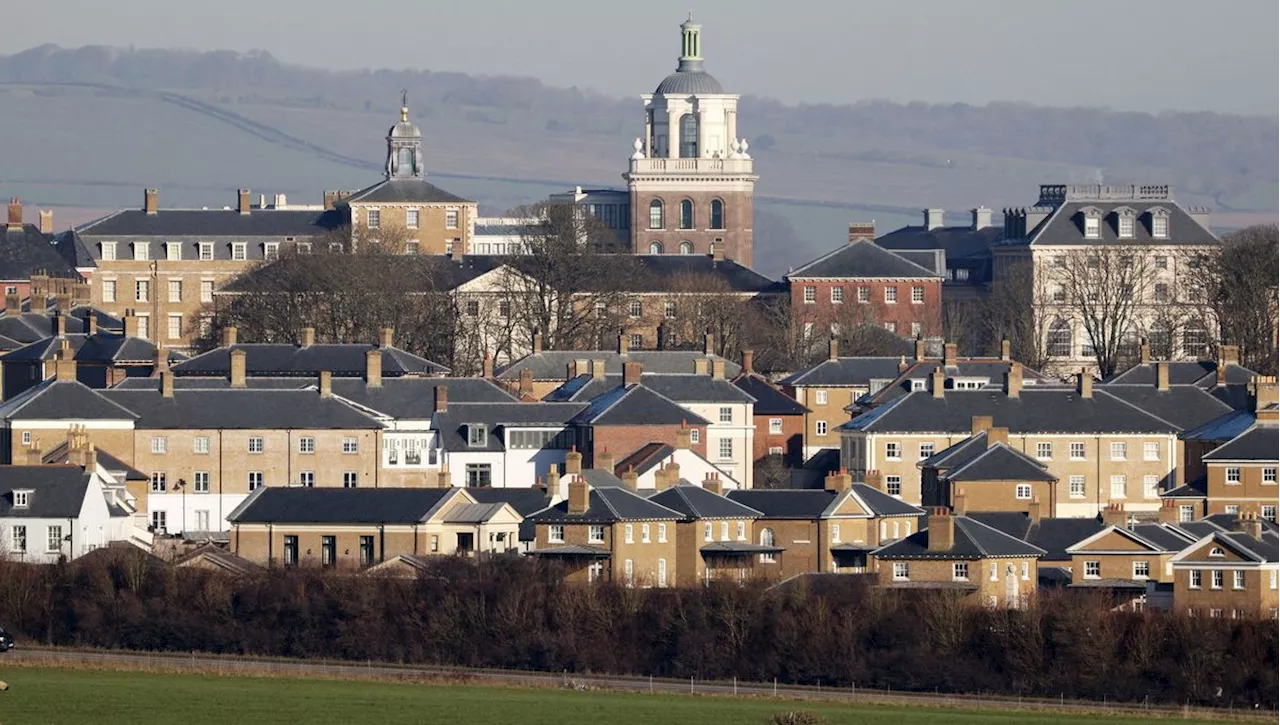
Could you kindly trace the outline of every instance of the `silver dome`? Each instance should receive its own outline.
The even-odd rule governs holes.
[[[718,80],[708,73],[700,71],[677,71],[664,78],[655,90],[655,94],[668,95],[714,94],[723,94],[724,90]]]
[[[421,134],[418,128],[411,122],[404,120],[396,124],[389,129],[388,136],[398,138],[420,138]]]

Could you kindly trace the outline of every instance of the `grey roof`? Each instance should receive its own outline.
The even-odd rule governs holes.
[[[49,276],[79,280],[82,278],[72,264],[58,252],[51,235],[42,234],[36,225],[24,224],[20,227],[0,226],[0,280],[11,281],[28,281],[33,274],[44,274]]]
[[[1207,480],[1206,476],[1202,475],[1195,479],[1177,487],[1161,492],[1160,497],[1163,499],[1202,499],[1206,497]]]
[[[928,547],[929,528],[924,529],[876,550],[875,554],[878,559],[971,559],[995,557],[1041,557],[1047,552],[1043,549],[1027,543],[1021,539],[1007,534],[980,521],[966,516],[956,516],[954,520],[954,545],[946,551],[930,551]]]
[[[1256,420],[1256,415],[1253,411],[1245,410],[1233,410],[1218,417],[1182,433],[1179,437],[1184,440],[1213,441],[1223,442],[1228,441],[1252,427]]]
[[[594,468],[582,470],[579,475],[592,486],[596,488],[626,486],[620,477],[613,472]]]
[[[195,551],[176,562],[173,566],[184,567],[190,567],[202,562],[210,564],[227,572],[239,575],[250,575],[262,571],[262,567],[247,559],[230,552],[213,543],[209,543],[202,546]]]
[[[364,203],[410,203],[414,202],[431,203],[475,203],[444,190],[422,179],[408,179],[398,178],[383,180],[354,193],[342,200],[343,203],[359,202]]]
[[[733,379],[733,384],[745,393],[755,399],[753,414],[757,416],[769,415],[773,416],[802,415],[809,410],[762,377],[754,374],[743,374]]]
[[[227,517],[230,522],[239,524],[248,523],[412,524],[426,520],[455,489],[373,488],[343,488],[263,487],[257,490]]]
[[[700,277],[710,278],[723,285],[723,289],[732,292],[757,294],[783,291],[786,287],[733,260],[717,260],[707,255],[660,254],[656,255],[628,255],[625,263],[635,265],[638,269],[621,280],[621,291],[638,293],[671,291],[688,292],[688,280]]]
[[[1276,425],[1257,424],[1204,456],[1201,460],[1210,461],[1255,461],[1274,462],[1280,459],[1280,441]]]
[[[673,374],[669,375],[641,375],[641,385],[673,401],[680,403],[744,403],[753,402],[752,396],[728,380],[704,375]],[[580,375],[547,394],[543,399],[549,402],[564,401],[588,401],[610,392],[622,385],[623,377],[608,375],[602,378],[593,378],[589,375]]]
[[[597,426],[606,425],[705,425],[710,422],[642,383],[638,385],[620,386],[594,397],[588,406],[573,419],[575,423]]]
[[[822,517],[839,496],[838,492],[822,489],[741,489],[730,491],[726,494],[730,499],[761,512],[762,517],[776,519],[814,519]],[[850,490],[877,516],[917,516],[922,513],[922,509],[895,498],[861,482],[855,482]]]
[[[1194,536],[1175,527],[1158,524],[1147,523],[1134,525],[1131,530],[1135,534],[1161,551],[1170,552],[1180,551],[1195,541]]]
[[[1162,363],[1167,365],[1170,386],[1187,385],[1199,385],[1207,387],[1216,382],[1217,362],[1212,360],[1198,360],[1194,361],[1170,361]],[[1158,367],[1159,361],[1136,365],[1109,378],[1104,384],[1144,385],[1154,387],[1158,380]],[[1256,374],[1252,371],[1236,364],[1229,364],[1226,371],[1227,384],[1247,384]]]
[[[96,259],[101,253],[87,238],[161,237],[158,241],[183,243],[183,258],[198,259],[198,247],[199,237],[245,237],[253,239],[268,237],[305,237],[318,235],[342,226],[341,214],[333,210],[253,209],[249,214],[241,214],[237,209],[161,209],[153,215],[139,209],[124,209],[78,227],[74,230]],[[151,259],[163,259],[163,256],[152,255]]]
[[[130,420],[138,418],[137,414],[101,394],[106,391],[95,391],[77,381],[60,382],[55,379],[48,379],[16,396],[0,405],[0,420]]]
[[[582,514],[569,513],[567,500],[527,517],[537,523],[556,523],[563,522],[586,523],[607,523],[638,520],[674,520],[684,518],[681,513],[651,501],[623,487],[604,487],[590,489],[587,510]]]
[[[792,280],[816,278],[879,278],[934,279],[939,276],[933,269],[924,267],[866,239],[862,239],[844,245],[788,273],[787,278]]]
[[[150,481],[150,476],[145,474],[120,460],[103,449],[99,448],[95,450],[97,463],[108,472],[124,474],[125,480],[144,481]],[[45,464],[69,464],[69,443],[64,440],[58,445],[51,449],[44,451],[41,461]]]
[[[664,78],[655,89],[654,94],[661,95],[723,94],[724,90],[720,83],[712,76],[704,71],[686,71],[677,70]]]
[[[935,468],[941,470],[948,470],[971,460],[987,450],[988,446],[986,431],[981,431],[961,441],[939,451],[918,463],[919,468]]]
[[[481,503],[459,504],[448,511],[443,520],[447,523],[484,523],[500,512],[503,507],[508,505],[504,502],[489,502]]]
[[[1247,560],[1260,563],[1274,563],[1280,560],[1280,547],[1275,536],[1264,535],[1262,539],[1256,539],[1246,533],[1237,531],[1214,532],[1214,540],[1225,545]]]
[[[64,465],[42,465],[38,466],[0,466],[0,518],[74,518],[79,516],[87,492],[90,475],[78,466]],[[15,490],[32,490],[27,508],[17,508],[13,506]]]
[[[719,541],[704,545],[699,548],[701,554],[749,555],[759,553],[774,553],[784,551],[784,547],[763,545],[746,542],[738,542]]]
[[[919,515],[925,512],[921,508],[905,502],[876,488],[861,482],[855,482],[852,487],[853,492],[878,516],[890,516]]]
[[[989,226],[976,231],[970,226],[943,226],[930,229],[922,225],[908,225],[880,236],[874,241],[878,245],[894,251],[943,249],[949,266],[953,261],[967,258],[984,259],[989,257],[991,244],[1003,236],[1004,229],[1000,226]]]
[[[701,486],[683,483],[652,494],[648,496],[649,500],[681,513],[684,519],[725,518],[758,518],[762,513],[743,504],[707,490]]]
[[[529,554],[535,556],[566,557],[572,558],[576,557],[597,558],[609,558],[612,554],[604,549],[593,546],[578,544],[565,545],[529,550]]]
[[[1018,512],[969,512],[968,517],[1035,546],[1045,551],[1042,561],[1069,561],[1072,557],[1065,550],[1106,527],[1096,518],[1044,518],[1034,523],[1026,513]]]
[[[1111,200],[1083,199],[1058,203],[1052,213],[1034,230],[1029,230],[1028,241],[1032,244],[1038,246],[1091,245],[1121,242],[1128,245],[1215,245],[1219,243],[1216,237],[1196,220],[1184,209],[1170,199],[1158,200]],[[1115,210],[1127,207],[1136,213],[1133,239],[1120,239],[1117,232]],[[1163,210],[1169,217],[1168,239],[1160,239],[1152,236],[1148,211],[1154,209]],[[1084,234],[1083,210],[1093,207],[1102,213],[1098,239],[1087,239]]]
[[[988,385],[1000,385],[1014,362],[991,358],[970,358],[959,358],[953,365],[944,365],[944,360],[928,359],[908,362],[907,369],[881,388],[864,396],[846,410],[850,410],[868,406],[879,406],[913,391],[913,381],[925,381],[927,387],[934,370],[941,368],[944,373],[944,390],[955,389],[955,379],[986,379]],[[1024,385],[1041,385],[1055,383],[1053,379],[1039,372],[1022,366]]]
[[[328,370],[336,377],[356,377],[365,375],[367,353],[372,350],[380,350],[383,376],[388,377],[407,375],[435,375],[447,373],[448,368],[395,347],[381,347],[370,344],[351,343],[347,344],[317,344],[306,346],[286,344],[240,344],[217,348],[191,358],[173,366],[172,370],[177,376],[198,375],[226,376],[230,374],[231,351],[239,350],[245,351],[246,376],[286,376],[297,375],[316,376],[322,371]]]
[[[270,390],[301,390],[316,387],[318,383],[316,378],[300,377],[252,377],[245,380],[245,389]],[[223,377],[186,376],[188,377],[174,377],[172,381],[175,390],[221,390],[230,389],[230,379]],[[135,376],[125,378],[111,388],[115,390],[160,390],[161,380],[157,377],[147,377]],[[397,379],[387,379],[385,383]]]
[[[500,487],[469,487],[465,489],[478,503],[507,503],[524,517],[547,507],[547,494],[542,489],[521,487],[504,488]]]
[[[1097,387],[1185,430],[1193,428],[1214,420],[1231,411],[1231,407],[1195,385],[1172,385],[1165,391],[1158,390],[1154,385],[1109,384]]]
[[[952,482],[977,481],[1054,481],[1058,479],[1047,471],[1047,467],[1034,459],[1004,443],[996,443],[972,458],[959,464],[947,471],[943,478]]]
[[[371,279],[390,277],[412,280],[420,285],[415,291],[432,292],[452,290],[500,267],[512,258],[488,255],[464,255],[459,257],[424,255],[362,255],[358,262]],[[261,289],[278,290],[282,279],[300,290],[324,290],[315,280],[328,278],[326,272],[334,263],[350,263],[351,259],[338,255],[319,254],[315,255],[287,255],[272,263],[248,271],[217,290],[214,294],[233,294]]]
[[[1147,580],[1112,579],[1097,579],[1093,580],[1072,581],[1068,586],[1074,588],[1106,589],[1119,590],[1145,591],[1147,587]]]
[[[973,417],[980,415],[992,416],[996,424],[1018,433],[1072,433],[1076,432],[1119,433],[1175,433],[1177,427],[1096,388],[1091,398],[1083,398],[1072,388],[1023,388],[1019,398],[1010,397],[1000,390],[948,390],[943,398],[935,398],[927,391],[913,392],[886,405],[859,416],[841,427],[845,429],[881,432],[918,432],[933,431],[959,433],[971,430]]]
[[[53,310],[31,311],[29,299],[24,305],[28,310],[12,316],[0,309],[0,335],[24,344],[35,342],[55,335],[55,315]],[[82,305],[73,308],[70,312],[65,314],[65,332],[70,333],[86,333],[88,315],[96,316],[100,330],[122,331],[123,321],[96,308]]]
[[[437,387],[447,389],[448,405],[472,403],[503,403],[516,402],[513,397],[489,380],[481,378],[423,378],[400,377],[384,379],[380,387],[369,387],[363,378],[337,378],[332,381],[333,394],[361,406],[398,419],[430,419],[434,413],[434,396]]]
[[[538,427],[543,428],[564,427],[579,413],[585,409],[585,403],[558,403],[478,402],[476,403],[450,404],[447,410],[435,415],[433,425],[439,432],[442,445],[446,451],[503,451],[502,434],[506,427]],[[487,427],[488,433],[485,446],[468,446],[468,425],[481,423]]]
[[[323,398],[316,391],[303,390],[257,389],[175,390],[171,399],[154,390],[109,389],[97,392],[102,397],[137,415],[136,427],[140,429],[331,429],[342,430],[381,429],[377,421],[334,398]]]
[[[125,336],[111,332],[98,332],[93,335],[69,334],[59,337],[47,337],[6,354],[3,361],[7,363],[23,361],[30,362],[52,360],[60,349],[62,341],[66,340],[74,353],[74,359],[78,362],[96,362],[118,364],[130,363],[155,364],[156,344],[143,338]],[[186,359],[175,355],[171,351],[168,356],[171,361],[180,361]]]
[[[579,360],[599,360],[604,363],[606,375],[622,375],[624,362],[637,362],[641,364],[644,375],[667,374],[691,375],[695,373],[695,360],[719,358],[694,351],[630,351],[624,355],[614,351],[553,350],[533,353],[513,362],[498,373],[497,378],[509,380],[518,380],[523,370],[531,369],[535,380],[565,380],[569,364]],[[740,366],[732,361],[725,359],[726,376],[733,377],[741,372]]]
[[[834,360],[826,360],[810,367],[796,372],[780,381],[781,385],[806,386],[869,386],[872,380],[894,380],[900,376],[899,365],[901,357],[845,357]],[[914,363],[914,359],[908,358],[907,363]]]

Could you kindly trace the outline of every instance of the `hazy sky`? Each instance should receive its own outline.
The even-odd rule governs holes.
[[[554,85],[575,85],[625,97],[647,92],[674,66],[679,46],[678,25],[692,8],[702,24],[706,66],[730,91],[763,95],[789,102],[850,102],[869,98],[978,103],[1005,99],[1045,105],[1085,105],[1151,111],[1174,109],[1276,114],[1278,101],[1278,0],[794,0],[785,3],[754,0],[648,0],[644,2],[541,0],[470,0],[447,2],[416,0],[46,0],[5,3],[0,55],[43,43],[242,50],[265,49],[284,61],[333,68],[415,68],[497,75],[531,75]]]

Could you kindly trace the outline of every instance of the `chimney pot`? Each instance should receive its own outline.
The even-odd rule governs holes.
[[[876,235],[875,232],[875,221],[869,222],[851,222],[848,226],[848,242],[853,243],[864,240],[874,240]]]
[[[704,355],[710,356],[715,354],[715,337],[713,333],[707,332],[704,336]]]
[[[9,203],[8,210],[8,222],[7,226],[11,229],[20,228],[23,226],[23,209],[21,201],[16,197],[12,197]]]
[[[1160,361],[1156,363],[1157,379],[1157,388],[1160,392],[1169,390],[1169,366],[1167,361]]]
[[[606,364],[604,359],[592,359],[590,362],[590,374],[595,379],[604,379],[606,376]]]
[[[824,488],[828,491],[842,492],[852,487],[852,477],[845,468],[838,471],[830,471],[824,480]]]
[[[940,366],[934,368],[930,376],[932,396],[937,399],[944,398],[945,392],[945,374],[943,368]]]
[[[676,431],[675,446],[677,449],[688,450],[692,448],[692,442],[691,429],[683,425]]]
[[[566,454],[564,468],[566,474],[581,474],[582,470],[582,461],[583,457],[582,453],[578,452],[575,447]]]
[[[638,475],[633,466],[628,468],[620,478],[627,489],[634,492],[638,489]]]
[[[724,358],[716,357],[711,360],[712,377],[716,379],[724,379],[726,375],[726,362]]]
[[[1005,374],[1005,391],[1008,397],[1013,398],[1020,398],[1022,386],[1022,367],[1020,363],[1016,362],[1012,362],[1008,370]]]
[[[1001,360],[1006,362],[1011,360],[1011,342],[1007,339],[1003,339],[1001,342]]]
[[[978,231],[986,228],[992,226],[992,210],[988,208],[980,206],[971,210],[972,218],[972,230]]]
[[[709,374],[709,359],[705,357],[699,357],[694,359],[695,375],[704,376]]]
[[[954,529],[954,518],[946,507],[936,507],[931,510],[928,526],[928,550],[934,552],[950,551],[955,546]]]
[[[926,348],[925,341],[918,337],[914,342],[914,358],[916,362],[922,361],[926,356]]]
[[[590,485],[579,475],[575,475],[570,480],[568,484],[568,513],[573,514],[585,514],[589,507],[589,503]],[[550,474],[548,478],[550,482]]]
[[[615,465],[615,458],[613,454],[606,449],[594,454],[593,464],[596,470],[606,471],[610,473],[614,473]]]

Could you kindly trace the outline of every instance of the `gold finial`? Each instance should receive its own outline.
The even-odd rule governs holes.
[[[401,119],[402,122],[408,122],[407,92],[407,89],[402,89],[402,96]]]

